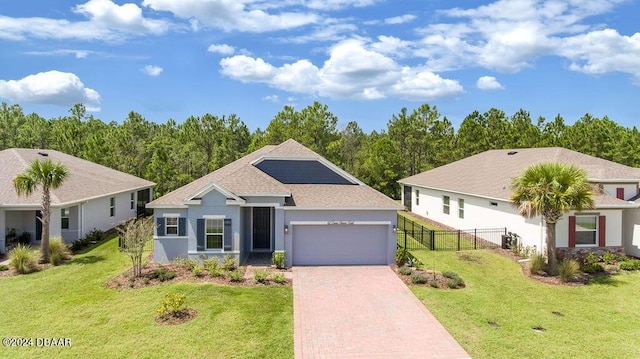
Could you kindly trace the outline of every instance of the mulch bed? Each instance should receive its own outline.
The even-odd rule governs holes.
[[[412,273],[419,273],[423,275],[427,278],[427,282],[422,284],[417,284],[412,282],[411,275],[404,275],[399,272],[399,267],[395,266],[391,266],[397,275],[407,286],[412,285],[412,286],[429,287],[435,288],[432,285],[432,281],[433,282],[437,283],[437,288],[442,289],[452,289],[448,285],[449,278],[444,277],[441,273],[436,272],[432,270],[421,270],[414,268]],[[452,288],[455,289],[461,289],[459,288]]]
[[[605,272],[587,273],[579,271],[573,281],[569,282],[562,282],[559,276],[550,276],[543,272],[537,273],[532,273],[530,270],[529,262],[524,258],[517,255],[510,250],[498,248],[493,250],[497,253],[514,261],[520,264],[523,274],[532,279],[543,283],[553,285],[574,287],[587,285],[591,280],[603,277],[609,277],[614,274],[618,273],[618,269],[614,266],[605,266]]]
[[[197,317],[198,314],[196,310],[189,308],[184,308],[178,312],[174,315],[164,315],[162,316],[158,315],[155,319],[156,323],[163,325],[176,325],[185,323],[192,320]]]
[[[37,264],[35,269],[33,272],[26,274],[20,274],[15,270],[9,266],[9,269],[4,271],[0,271],[0,277],[9,277],[21,275],[26,275],[48,269],[52,267],[53,267],[53,265],[49,263],[45,264]]]
[[[274,267],[263,267],[248,269],[245,267],[239,267],[245,270],[245,278],[240,282],[233,282],[226,272],[224,276],[218,277],[213,277],[204,269],[201,276],[196,276],[186,267],[182,265],[170,264],[161,265],[150,263],[142,270],[142,277],[133,278],[131,268],[107,282],[106,287],[112,289],[124,290],[127,289],[136,289],[165,283],[184,282],[209,283],[225,285],[251,287],[255,286],[286,285],[290,286],[292,283],[291,279],[287,278],[285,283],[281,284],[276,283],[270,278],[263,283],[255,283],[252,275],[252,271],[257,270],[266,270],[271,276],[276,273],[282,273],[291,272],[291,269],[278,269]],[[145,279],[151,272],[160,268],[173,272],[177,275],[172,279],[163,282],[157,279]]]

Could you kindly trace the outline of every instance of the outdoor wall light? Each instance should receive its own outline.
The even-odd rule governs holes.
[[[288,225],[285,225],[284,228],[284,233],[287,234],[288,234],[289,230],[289,229]]]
[[[395,225],[393,225],[393,232],[397,232],[397,226]]]

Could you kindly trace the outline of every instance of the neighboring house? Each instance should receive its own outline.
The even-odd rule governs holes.
[[[68,168],[69,175],[60,188],[51,191],[51,213],[50,236],[62,236],[66,242],[72,242],[81,238],[94,229],[105,231],[118,225],[123,221],[144,213],[146,204],[152,197],[152,188],[155,184],[149,181],[53,150],[21,149],[7,149],[0,152],[0,218],[0,252],[5,252],[6,248],[5,237],[11,232],[15,232],[18,236],[25,232],[29,233],[32,242],[40,240],[42,225],[37,217],[40,213],[42,194],[40,186],[31,196],[18,196],[13,185],[13,179],[27,169],[33,161],[50,159],[55,163],[60,162]]]
[[[523,218],[509,201],[511,180],[532,164],[551,161],[574,165],[587,171],[589,181],[599,189],[595,196],[595,209],[565,214],[556,225],[556,244],[560,252],[577,255],[588,252],[623,251],[630,255],[640,256],[640,204],[639,196],[640,169],[630,167],[562,148],[531,148],[529,149],[491,150],[400,180],[403,187],[403,204],[410,211],[455,228],[464,229],[496,227],[505,227],[521,236],[523,245],[543,249],[546,244],[544,222],[540,216],[529,219]]]
[[[203,258],[230,255],[244,262],[251,252],[269,253],[276,251],[286,251],[288,265],[373,264],[389,264],[393,262],[396,245],[395,229],[398,210],[402,208],[394,201],[363,183],[293,139],[276,146],[266,146],[201,178],[149,203],[146,207],[154,209],[157,225],[154,237],[154,261],[162,263],[181,257]]]

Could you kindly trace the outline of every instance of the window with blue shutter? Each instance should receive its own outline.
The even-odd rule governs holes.
[[[231,219],[224,219],[224,250],[227,251],[231,251],[232,249],[232,234]]]
[[[205,249],[205,219],[197,219],[197,231],[196,235],[197,239],[197,250],[200,251],[204,251]]]
[[[165,218],[159,217],[156,219],[157,223],[157,229],[156,227],[157,236],[165,236]]]
[[[179,218],[178,223],[178,235],[181,236],[186,236],[186,218]]]

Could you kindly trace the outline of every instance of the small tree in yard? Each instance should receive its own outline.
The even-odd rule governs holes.
[[[555,275],[557,271],[556,244],[556,224],[562,215],[572,210],[581,210],[593,208],[594,204],[592,188],[587,179],[587,172],[577,167],[554,162],[533,164],[521,174],[512,180],[511,187],[512,191],[511,202],[518,210],[522,216],[530,218],[540,214],[544,220],[546,225],[546,233],[548,268],[548,272]]]
[[[142,272],[143,256],[146,244],[152,237],[155,224],[152,217],[146,219],[132,220],[122,225],[118,230],[120,234],[120,251],[130,257],[132,261],[132,269],[134,277],[140,277]]]

